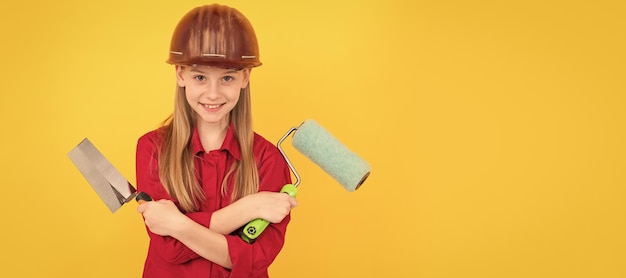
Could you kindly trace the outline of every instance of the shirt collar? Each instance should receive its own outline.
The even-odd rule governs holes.
[[[240,160],[240,151],[239,144],[235,136],[234,132],[234,128],[232,124],[229,124],[226,135],[223,142],[221,148],[220,146],[219,152],[224,150],[229,152],[235,159]],[[193,130],[191,142],[191,146],[194,154],[196,155],[200,153],[205,151],[201,143],[197,128],[194,126]]]

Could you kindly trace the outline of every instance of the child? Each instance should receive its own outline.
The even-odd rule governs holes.
[[[252,27],[243,14],[230,7],[215,4],[195,8],[185,15],[178,24],[173,34],[168,62],[175,66],[177,87],[173,113],[161,127],[142,136],[138,141],[136,158],[137,182],[138,190],[149,194],[155,201],[139,205],[138,210],[144,218],[150,240],[143,277],[268,277],[267,269],[282,248],[291,209],[298,204],[289,194],[277,193],[283,185],[291,183],[290,171],[284,159],[276,147],[252,130],[250,91],[250,77],[252,68],[261,65],[256,37]],[[272,223],[251,245],[239,237],[238,230],[248,222],[259,217]]]

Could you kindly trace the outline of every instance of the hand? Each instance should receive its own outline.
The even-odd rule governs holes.
[[[249,207],[250,210],[253,214],[255,219],[260,218],[268,221],[272,223],[279,223],[290,213],[291,209],[295,208],[298,204],[295,198],[292,197],[285,193],[269,192],[260,192],[246,196],[242,199]]]
[[[138,206],[137,211],[143,215],[146,226],[154,233],[163,236],[169,236],[173,234],[173,229],[179,226],[179,224],[183,221],[185,216],[181,213],[173,202],[169,200],[160,200],[158,201],[153,201],[144,203]]]

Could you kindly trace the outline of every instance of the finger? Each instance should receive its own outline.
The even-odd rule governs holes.
[[[146,203],[142,203],[137,207],[137,211],[142,214],[143,214],[146,208],[147,204]]]

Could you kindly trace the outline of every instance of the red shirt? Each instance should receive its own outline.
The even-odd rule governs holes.
[[[225,235],[232,263],[232,270],[225,268],[201,257],[174,238],[167,236],[159,236],[147,229],[150,240],[143,276],[147,278],[172,277],[268,277],[267,269],[283,247],[287,224],[291,220],[289,215],[280,223],[269,225],[253,244],[246,243],[237,234]],[[194,129],[191,144],[192,150],[196,154],[195,165],[199,181],[205,193],[205,200],[202,204],[199,212],[186,213],[186,216],[209,228],[211,216],[213,212],[230,204],[230,195],[232,191],[233,179],[229,179],[227,195],[222,196],[221,191],[222,181],[233,163],[240,159],[240,149],[231,126],[229,127],[221,149],[205,152],[202,146],[196,129]],[[150,194],[154,200],[165,199],[171,200],[178,204],[165,190],[159,179],[158,170],[158,149],[162,140],[159,130],[154,130],[144,135],[138,140],[136,158],[136,174],[138,190]],[[259,191],[271,191],[278,192],[286,184],[291,183],[290,171],[283,157],[274,145],[259,135],[255,133],[253,150],[259,174]]]

